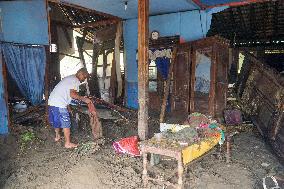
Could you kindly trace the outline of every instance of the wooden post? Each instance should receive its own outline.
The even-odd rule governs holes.
[[[183,187],[183,175],[184,171],[182,159],[182,153],[179,153],[177,160],[178,158],[178,184],[177,189],[182,189]]]
[[[94,40],[93,47],[92,64],[92,78],[90,84],[90,89],[91,95],[95,95],[97,98],[101,98],[100,89],[98,78],[97,72],[98,58],[101,53],[103,49],[104,43],[100,44],[95,41]]]
[[[49,46],[45,46],[46,59],[45,76],[45,88],[44,86],[45,91],[44,93],[45,97],[46,113],[46,120],[47,126],[49,126],[48,115],[48,104],[49,92],[50,80],[49,73],[49,69],[50,63],[49,65],[50,59],[50,55]]]
[[[170,91],[171,77],[174,66],[176,59],[177,49],[175,46],[173,50],[172,60],[170,65],[168,74],[165,88],[162,104],[161,108],[160,119],[160,123],[163,123],[164,121],[166,107],[167,101]]]
[[[0,53],[1,62],[0,62],[2,65],[2,73],[0,74],[3,74],[3,80],[4,92],[4,96],[6,104],[7,114],[7,118],[8,128],[12,129],[12,127],[10,119],[10,114],[8,102],[9,97],[8,90],[8,86],[7,73],[7,69],[6,62],[4,62],[4,58],[1,52]]]
[[[116,97],[120,97],[122,93],[122,81],[120,65],[120,45],[122,34],[122,24],[120,21],[117,25],[117,28],[115,42],[114,54],[115,66],[116,77],[117,85],[117,90]]]
[[[105,79],[106,81],[106,76],[107,62],[107,55],[105,51],[103,51],[103,77],[102,75],[103,83],[103,88],[105,91],[106,84],[104,83],[106,83]]]
[[[138,0],[138,101],[139,105],[138,116],[138,134],[141,140],[143,140],[147,139],[148,135],[148,84],[149,86],[148,79],[148,63],[149,35],[149,0]]]
[[[116,67],[117,62],[116,61],[115,57],[115,53],[113,53],[113,57],[111,70],[110,85],[109,93],[110,97],[110,102],[113,103],[115,102],[116,96],[116,91],[118,90],[116,90],[118,86],[117,82]]]
[[[85,40],[85,38],[87,34],[87,30],[84,30],[83,32],[83,36],[81,37],[76,37],[76,41],[79,55],[81,62],[82,65],[85,69],[86,67],[86,65],[83,52],[84,52],[83,47]],[[91,95],[90,94],[89,83],[89,78],[87,78],[86,88],[87,90],[87,96]]]
[[[86,65],[83,53],[83,47],[85,40],[85,39],[87,32],[85,29],[83,32],[83,36],[81,37],[76,37],[76,41],[78,50],[79,56],[80,57],[82,66],[86,68]]]
[[[143,168],[142,179],[144,187],[146,188],[148,183],[148,179],[147,168],[147,152],[143,151],[144,147],[143,147],[142,151],[143,163]]]
[[[210,77],[211,81],[210,82],[209,99],[209,108],[208,106],[209,111],[209,115],[212,115],[210,116],[215,117],[216,101],[216,76],[217,64],[220,62],[217,62],[217,57],[218,49],[217,49],[218,47],[215,43],[213,46],[212,58],[210,72]]]

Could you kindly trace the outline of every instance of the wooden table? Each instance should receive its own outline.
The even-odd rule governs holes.
[[[184,167],[182,157],[182,150],[187,147],[184,147],[180,146],[174,147],[156,146],[151,143],[151,139],[147,141],[143,141],[140,145],[143,158],[143,173],[142,177],[143,183],[146,188],[147,185],[149,180],[151,180],[160,183],[173,186],[178,189],[182,189],[183,187],[183,179]],[[161,155],[170,157],[176,159],[178,163],[178,168],[177,166],[178,172],[178,180],[177,184],[172,183],[168,181],[166,181],[159,179],[152,178],[148,175],[147,170],[147,166],[148,162],[147,159],[147,155],[148,153]]]
[[[163,143],[163,140],[167,140],[166,139],[162,139],[162,141],[158,141],[158,143],[155,137],[151,138],[151,139],[144,141],[140,143],[140,147],[143,158],[143,173],[142,177],[143,183],[146,188],[147,185],[149,180],[164,184],[170,186],[172,186],[178,189],[182,189],[184,187],[183,183],[184,169],[188,168],[188,162],[185,166],[183,159],[183,153],[182,153],[185,149],[189,147],[190,146],[183,146],[176,143],[172,144]],[[178,182],[175,184],[170,182],[163,179],[152,178],[148,175],[147,168],[148,161],[147,160],[147,155],[148,153],[152,154],[156,154],[164,156],[170,157],[177,160],[178,165],[177,169],[178,177]],[[226,163],[230,163],[230,158],[231,138],[233,135],[228,134],[227,132],[226,139]],[[221,145],[220,147],[219,156],[220,158],[221,156]],[[195,160],[200,160],[201,157],[204,157],[205,154]]]

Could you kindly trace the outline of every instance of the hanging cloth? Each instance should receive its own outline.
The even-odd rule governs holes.
[[[157,67],[158,72],[161,73],[161,74],[163,78],[164,79],[166,80],[167,79],[170,65],[170,58],[164,57],[158,57],[160,58],[156,58],[155,63]]]
[[[46,59],[45,48],[42,46],[33,46],[17,45],[6,43],[1,44],[2,50],[8,70],[12,77],[16,82],[21,92],[33,105],[37,105],[41,103],[43,98],[44,79],[45,73]]]

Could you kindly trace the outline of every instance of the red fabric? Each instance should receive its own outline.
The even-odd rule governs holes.
[[[119,141],[114,143],[113,145],[115,149],[118,153],[126,153],[135,156],[140,156],[140,152],[138,148],[138,137],[136,136],[131,136],[133,137],[124,138],[120,140]]]
[[[88,109],[91,114],[96,115],[96,111],[95,107],[93,103],[89,103],[88,105]]]

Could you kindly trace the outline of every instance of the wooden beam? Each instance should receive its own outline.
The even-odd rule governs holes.
[[[93,28],[97,27],[102,26],[113,24],[115,24],[119,22],[119,20],[117,19],[109,19],[107,20],[102,20],[93,22],[87,23],[82,24],[73,26],[75,28]]]
[[[76,59],[80,59],[81,61],[81,59],[82,58],[78,57],[64,53],[60,53],[59,51],[59,55],[62,55],[71,57]]]
[[[174,65],[176,61],[177,49],[178,48],[174,47],[173,52],[173,54],[171,62],[169,69],[168,75],[167,77],[166,86],[164,91],[164,95],[161,108],[160,119],[160,123],[163,123],[164,121],[166,106],[168,97],[170,92],[171,76],[173,71]]]
[[[232,7],[235,6],[240,6],[247,5],[253,3],[260,3],[270,1],[272,0],[246,0],[244,1],[235,2],[220,4],[210,6],[206,6],[206,9],[209,9],[217,7],[228,6]]]
[[[116,79],[117,89],[116,96],[117,98],[121,96],[122,92],[122,88],[123,88],[122,84],[122,80],[120,64],[120,47],[122,35],[123,30],[122,29],[123,27],[122,22],[119,22],[117,25],[116,35],[115,39],[114,56],[115,63],[116,69],[115,68],[116,75]]]
[[[50,2],[60,4],[74,8],[84,11],[89,12],[102,16],[110,18],[122,19],[121,18],[108,14],[104,13],[91,9],[87,8],[77,5],[65,2],[64,2],[61,0],[48,0],[48,2]]]
[[[50,83],[49,69],[50,63],[49,65],[50,61],[50,55],[49,46],[45,46],[46,59],[45,76],[44,80],[45,84],[44,89],[45,89],[44,93],[45,97],[45,103],[46,109],[45,114],[46,118],[45,116],[46,123],[48,127],[50,126],[48,118],[49,117],[48,104],[49,93]]]
[[[50,23],[61,27],[64,28],[62,27],[69,28],[74,28],[75,26],[73,24],[61,21],[55,20],[51,20]]]
[[[106,76],[107,62],[107,55],[105,51],[103,51],[103,76],[102,77],[104,85],[103,84],[103,89],[107,89],[105,88],[106,86],[105,81],[106,83],[105,79],[106,81]]]
[[[11,129],[12,129],[12,126],[10,118],[10,114],[8,102],[8,97],[9,99],[8,92],[8,87],[7,72],[7,68],[5,60],[4,62],[4,57],[2,53],[0,51],[0,63],[2,67],[2,72],[1,74],[3,75],[3,79],[4,93],[4,97],[6,104],[7,118],[8,128]]]
[[[82,37],[78,37],[77,35],[76,40],[79,56],[81,61],[82,66],[86,68],[86,65],[83,53],[83,47],[85,40],[86,34],[87,36],[87,31],[85,30],[83,31],[83,35]]]
[[[115,57],[115,53],[113,53],[113,57],[111,70],[110,85],[109,91],[111,92],[109,92],[110,98],[110,102],[113,103],[115,102],[116,96],[116,91],[117,91],[116,89],[118,85],[117,82],[116,67],[117,61],[116,63]]]
[[[148,138],[148,100],[149,102],[148,95],[148,90],[149,86],[148,79],[149,78],[148,73],[148,60],[149,38],[149,0],[138,0],[138,101],[139,105],[138,116],[138,134],[141,140],[144,140]]]
[[[89,54],[86,50],[83,50],[91,59],[93,56]]]
[[[101,44],[94,42],[93,45],[92,66],[92,82],[90,87],[90,91],[93,96],[94,94],[97,98],[101,98],[99,83],[98,78],[97,72],[98,64],[98,58],[102,51],[104,44]]]
[[[72,48],[73,47],[72,42],[72,40],[68,32],[66,27],[61,27],[64,33],[64,35],[68,43],[70,48]]]
[[[211,59],[210,77],[210,81],[209,98],[209,105],[208,110],[210,116],[215,117],[216,103],[216,84],[217,64],[218,62],[217,58],[218,48],[217,44],[214,44],[213,47]]]

